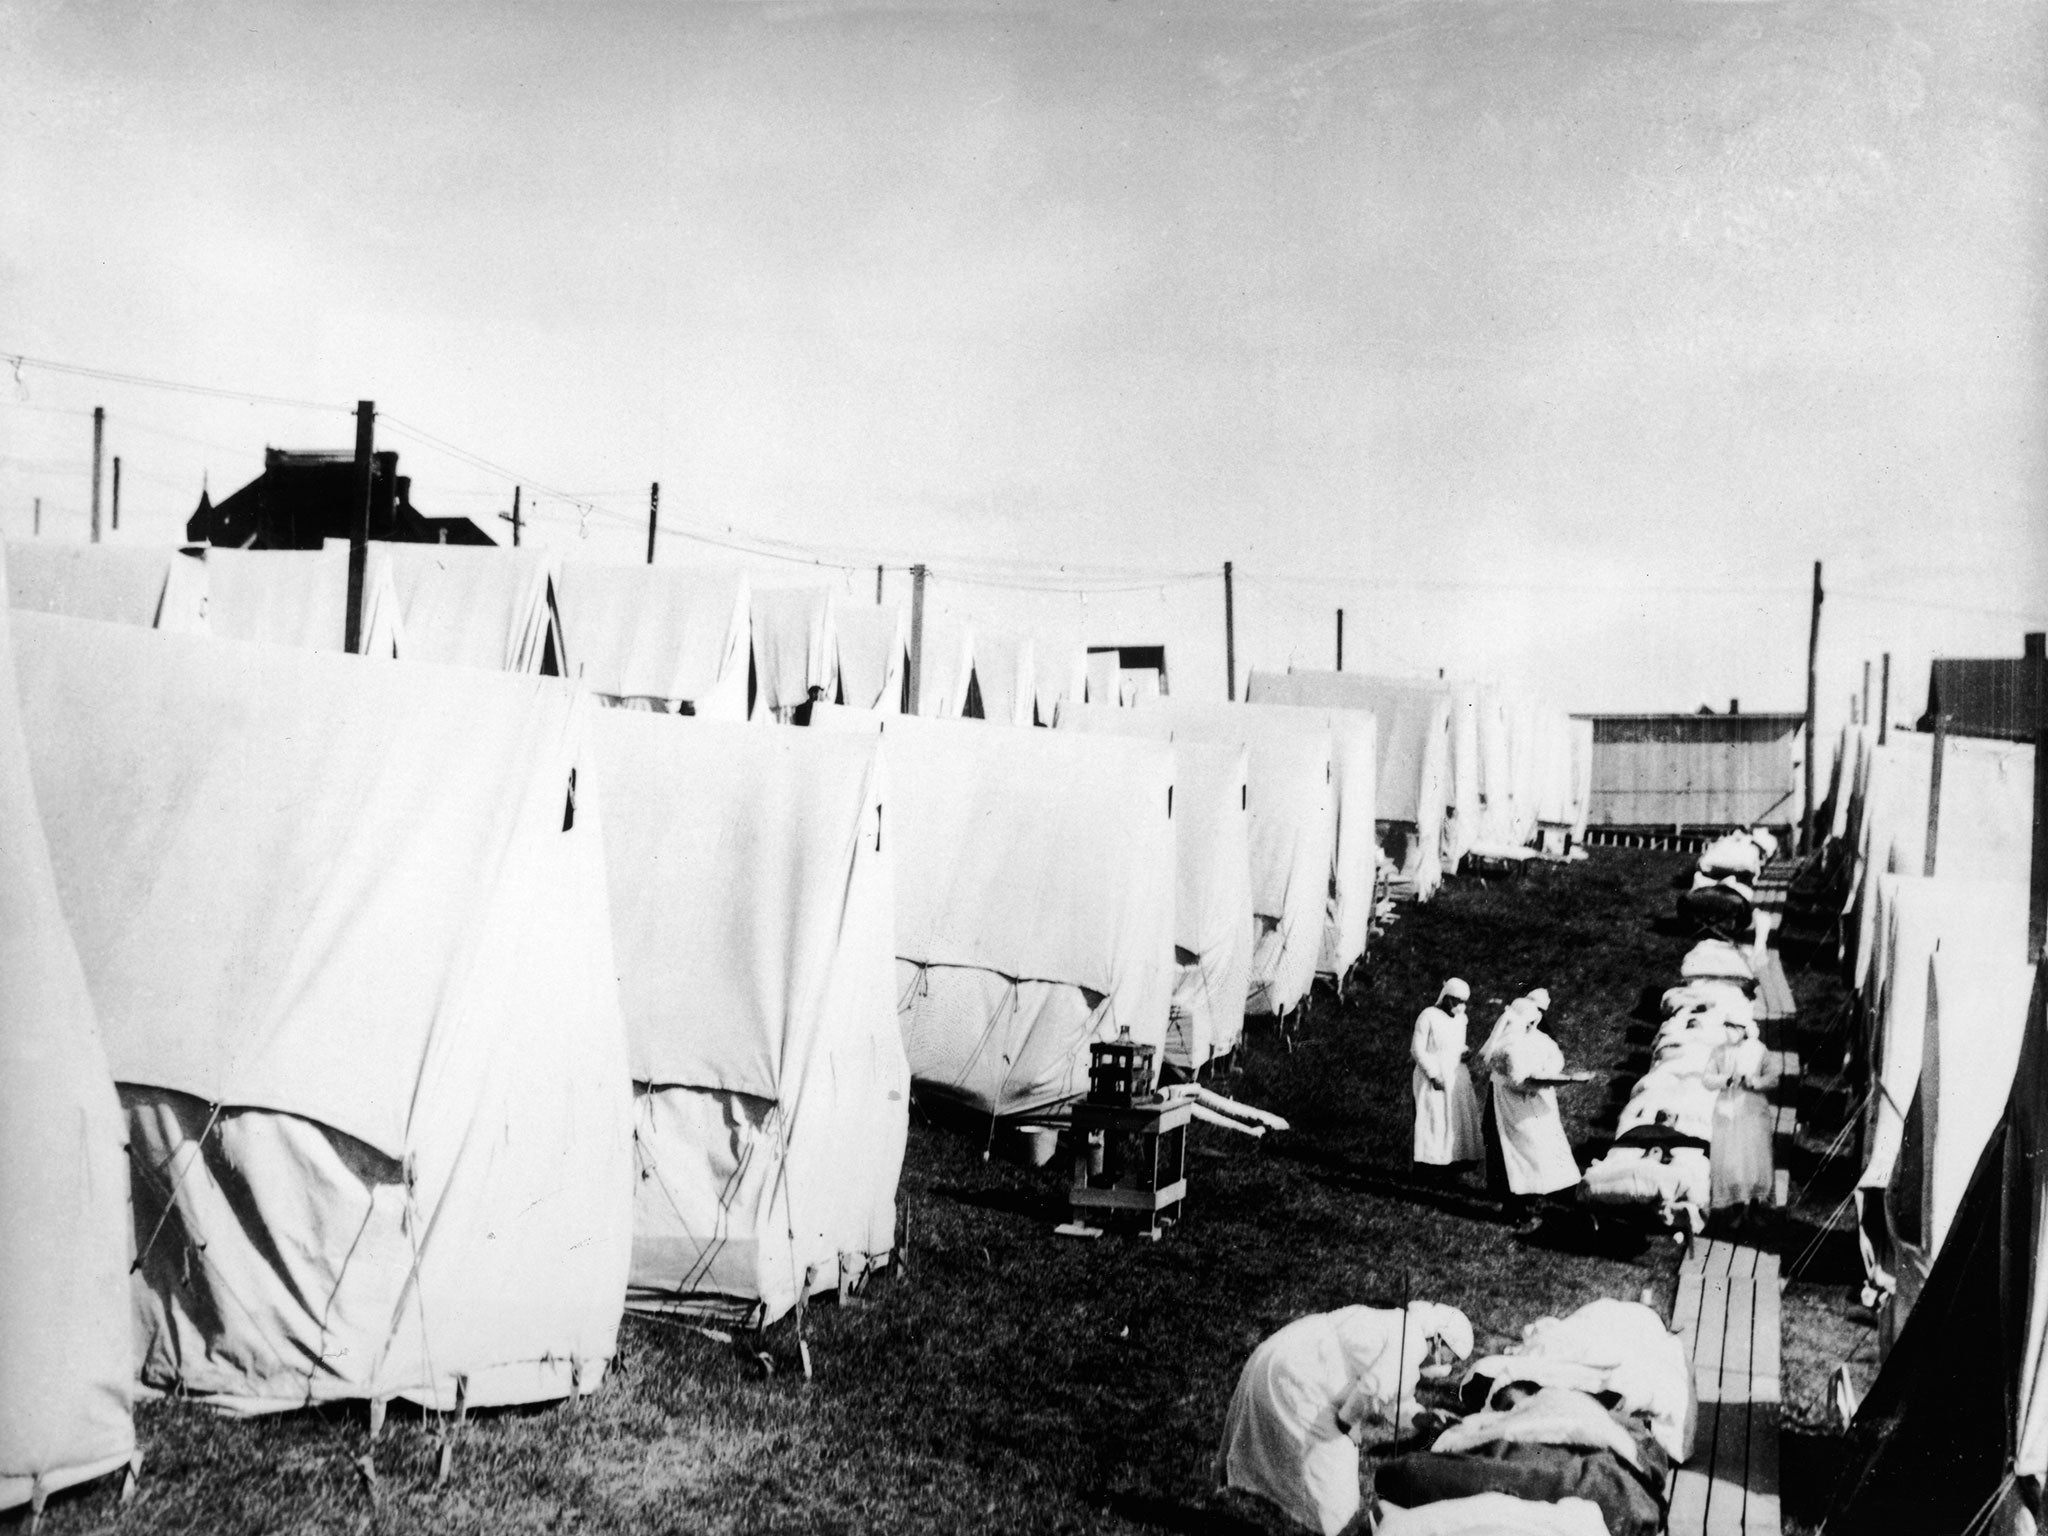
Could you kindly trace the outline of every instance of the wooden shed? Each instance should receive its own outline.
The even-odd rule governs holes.
[[[1592,780],[1589,826],[1651,831],[1705,831],[1743,825],[1795,826],[1798,818],[1803,713],[1734,713],[1724,714],[1601,714],[1576,717],[1592,721]]]

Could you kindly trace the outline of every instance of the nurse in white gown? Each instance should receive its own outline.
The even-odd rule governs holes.
[[[1419,1013],[1411,1040],[1411,1056],[1414,1063],[1411,1084],[1416,1105],[1412,1160],[1419,1164],[1441,1166],[1479,1159],[1484,1155],[1479,1105],[1466,1065],[1466,1006],[1470,987],[1458,977],[1446,981],[1436,1004]]]
[[[1535,1008],[1510,1009],[1514,1017],[1490,1061],[1493,1108],[1508,1188],[1520,1197],[1548,1194],[1574,1186],[1581,1177],[1561,1122],[1554,1088],[1535,1081],[1560,1076],[1565,1067],[1559,1046],[1538,1028]]]
[[[1413,1391],[1423,1367],[1438,1344],[1458,1359],[1469,1355],[1474,1341],[1470,1324],[1456,1308],[1416,1300],[1403,1311],[1355,1306],[1295,1320],[1262,1342],[1246,1362],[1230,1404],[1217,1466],[1219,1482],[1269,1499],[1296,1522],[1324,1536],[1334,1536],[1356,1517],[1361,1506],[1359,1446],[1370,1426],[1408,1423],[1419,1409]]]

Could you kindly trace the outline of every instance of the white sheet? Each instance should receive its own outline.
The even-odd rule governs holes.
[[[700,717],[731,721],[746,718],[751,596],[746,577],[734,573],[655,566],[619,566],[570,561],[561,566],[557,588],[569,675],[607,698],[659,701],[667,709],[688,701]]]
[[[751,620],[757,688],[752,718],[788,723],[794,710],[806,701],[811,686],[822,688],[824,701],[835,701],[838,686],[837,599],[833,588],[819,586],[777,589],[757,589],[753,592]]]
[[[9,540],[5,547],[9,603],[12,608],[149,627],[158,623],[169,568],[176,562],[192,563],[174,549]]]
[[[841,700],[848,707],[871,709],[887,714],[900,714],[909,634],[907,613],[901,606],[870,607],[848,604],[840,608],[837,618]]]
[[[131,1414],[133,1371],[128,1265],[132,1250],[123,1126],[88,987],[60,902],[31,779],[16,686],[10,615],[0,615],[0,1206],[8,1223],[0,1258],[0,1510],[91,1478],[124,1464],[136,1449]],[[14,551],[0,551],[0,580],[13,574]]]
[[[552,557],[540,552],[480,546],[374,542],[369,547],[371,563],[385,565],[398,604],[404,659],[519,673],[539,674],[551,649],[558,671],[564,667],[555,617]]]

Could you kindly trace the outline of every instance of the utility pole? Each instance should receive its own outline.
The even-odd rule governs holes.
[[[1878,720],[1878,746],[1886,745],[1888,732],[1890,653],[1882,653],[1880,702]]]
[[[878,564],[876,570],[876,603],[879,607],[884,601],[884,565]]]
[[[345,623],[345,650],[353,655],[362,652],[361,626],[370,510],[373,483],[375,402],[360,399],[356,409],[356,435],[353,469],[353,484],[350,505],[348,590]]]
[[[924,600],[927,569],[923,563],[912,565],[912,596],[908,693],[908,713],[915,715],[921,711],[921,672],[924,620]]]
[[[1814,818],[1816,683],[1817,651],[1821,609],[1824,598],[1822,583],[1822,562],[1815,560],[1813,573],[1805,719],[1804,798],[1801,851],[1810,853],[1812,846]]]
[[[1225,561],[1223,568],[1226,645],[1227,699],[1233,702],[1236,698],[1235,678],[1233,564]]]
[[[1868,724],[1870,720],[1870,699],[1871,665],[1867,657],[1863,664],[1863,674],[1861,696],[1861,717],[1859,723]]]
[[[1344,663],[1343,659],[1344,649],[1344,611],[1341,607],[1336,612],[1336,670],[1342,672]]]
[[[511,522],[513,547],[520,548],[522,523],[521,502],[521,486],[515,485],[512,509],[510,513],[498,513],[499,518]]]
[[[1944,761],[1949,717],[1946,713],[1936,716],[1933,737],[1923,863],[1923,875],[1931,878],[1936,873],[1936,856],[1939,827]]]
[[[653,565],[655,558],[655,545],[658,522],[659,490],[659,482],[652,482],[650,490],[650,501],[648,519],[648,531],[646,563]]]
[[[112,457],[111,514],[111,530],[118,532],[120,525],[121,485],[121,457],[117,455]]]
[[[40,496],[33,499],[33,536],[40,537]]]
[[[102,460],[105,412],[103,407],[95,407],[93,413],[93,450],[91,484],[90,529],[90,541],[95,544],[101,541],[101,504]]]

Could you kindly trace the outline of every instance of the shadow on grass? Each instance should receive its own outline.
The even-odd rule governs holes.
[[[972,1188],[957,1184],[934,1186],[930,1191],[932,1195],[993,1212],[1024,1217],[1034,1222],[1057,1225],[1068,1220],[1069,1211],[1064,1184],[1057,1192],[1020,1187],[994,1188]]]
[[[1264,1523],[1222,1507],[1133,1492],[1116,1492],[1101,1496],[1101,1504],[1108,1512],[1137,1524],[1190,1536],[1265,1536],[1270,1531],[1293,1528],[1283,1521]]]
[[[1781,1514],[1788,1529],[1816,1530],[1827,1516],[1846,1451],[1846,1440],[1840,1435],[1787,1426],[1781,1433],[1780,1476]]]
[[[1424,1207],[1469,1220],[1499,1224],[1515,1220],[1498,1200],[1486,1194],[1441,1183],[1432,1183],[1411,1173],[1404,1178],[1381,1169],[1364,1167],[1308,1145],[1275,1147],[1272,1157],[1304,1166],[1311,1181],[1352,1194],[1364,1194]]]

